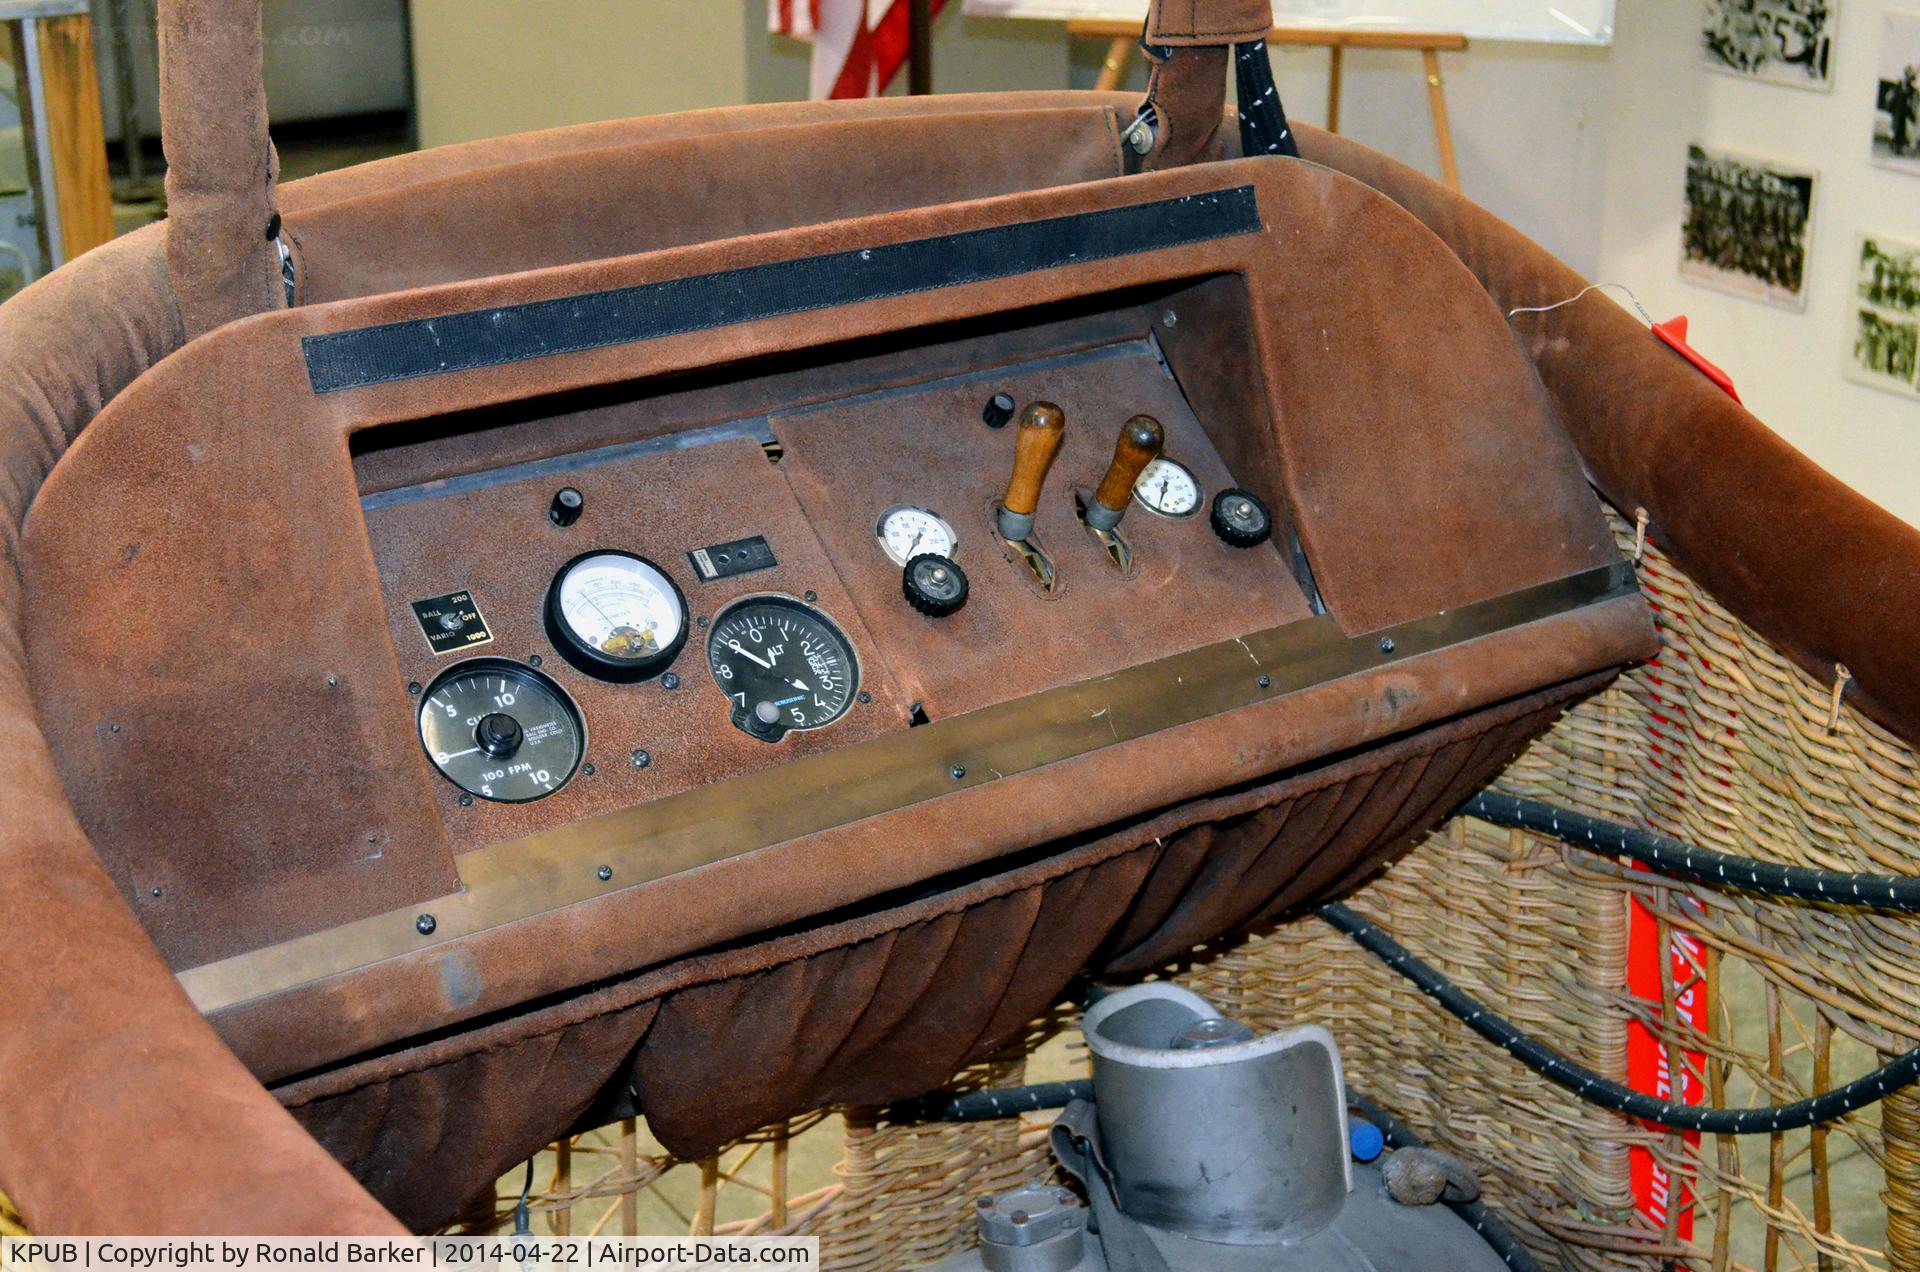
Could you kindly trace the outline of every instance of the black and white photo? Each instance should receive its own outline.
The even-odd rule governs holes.
[[[1694,144],[1688,150],[1680,272],[1684,278],[1740,296],[1796,310],[1805,307],[1807,261],[1816,174],[1808,170]]]
[[[1885,16],[1879,73],[1877,77],[1872,152],[1875,163],[1920,175],[1920,11],[1889,10]]]
[[[1849,378],[1900,393],[1920,395],[1920,245],[1870,234],[1859,240],[1856,283],[1845,363]]]
[[[1702,0],[1701,54],[1709,69],[1796,87],[1822,91],[1831,89],[1832,46],[1839,0]]]

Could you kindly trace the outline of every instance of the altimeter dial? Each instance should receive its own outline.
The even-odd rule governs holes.
[[[715,619],[706,642],[711,676],[730,702],[732,723],[761,740],[777,741],[789,731],[818,729],[836,722],[847,712],[858,689],[860,672],[857,656],[844,632],[821,611],[789,597],[769,595],[742,599],[724,609]]]

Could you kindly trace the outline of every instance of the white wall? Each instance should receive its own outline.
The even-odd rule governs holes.
[[[263,0],[264,77],[272,121],[290,122],[405,109],[408,101],[405,0]],[[116,46],[132,58],[135,93],[143,135],[158,136],[156,37],[146,0],[136,0],[124,6],[131,17],[127,27],[114,26],[110,0],[91,0],[107,137],[119,139],[118,81],[110,59]]]
[[[1730,373],[1748,406],[1793,445],[1894,513],[1920,525],[1920,403],[1842,379],[1855,238],[1862,229],[1920,242],[1920,178],[1875,167],[1867,160],[1885,0],[1843,0],[1834,50],[1834,88],[1830,95],[1732,78],[1700,68],[1694,34],[1698,11],[1692,0],[1620,0],[1613,55],[1599,277],[1629,283],[1659,319],[1684,311],[1691,320],[1692,344]],[[1677,276],[1686,148],[1693,139],[1819,169],[1808,269],[1808,306],[1802,315],[1681,282]]]

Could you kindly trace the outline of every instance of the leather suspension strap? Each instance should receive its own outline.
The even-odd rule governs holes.
[[[1146,97],[1134,128],[1151,127],[1152,146],[1138,157],[1139,169],[1152,171],[1222,158],[1226,151],[1219,135],[1225,108],[1225,68],[1232,49],[1240,104],[1241,154],[1299,154],[1272,78],[1266,43],[1272,23],[1271,0],[1152,0],[1140,44],[1152,68]],[[1148,134],[1134,130],[1129,137],[1143,143]]]
[[[261,0],[161,0],[159,7],[160,98],[168,212],[166,267],[189,339],[238,318],[285,307],[288,302],[276,205],[277,157],[268,135],[262,57]]]

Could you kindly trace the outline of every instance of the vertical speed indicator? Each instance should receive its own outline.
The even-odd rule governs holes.
[[[707,640],[708,661],[715,682],[728,697],[732,722],[755,738],[777,742],[789,731],[819,729],[838,721],[849,708],[859,687],[859,662],[848,638],[823,612],[787,596],[758,596],[735,602],[716,617]]]

